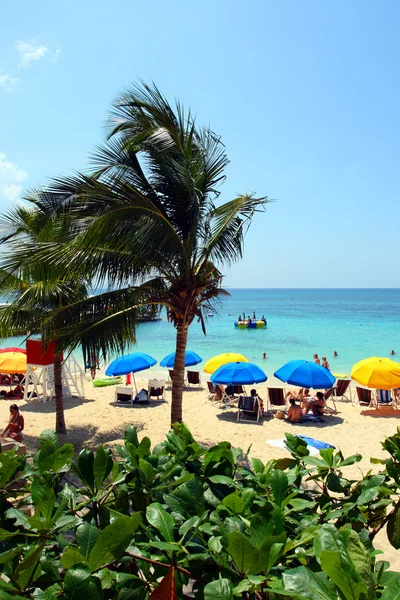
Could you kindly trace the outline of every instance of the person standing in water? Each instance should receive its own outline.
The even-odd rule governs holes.
[[[314,360],[315,363],[319,365],[320,365],[320,360],[317,353],[316,352],[313,356]]]

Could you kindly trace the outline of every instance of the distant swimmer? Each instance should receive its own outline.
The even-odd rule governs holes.
[[[263,359],[267,359],[268,357],[266,353],[264,352],[262,356]]]
[[[317,353],[316,352],[313,356],[314,360],[315,363],[319,365],[320,365],[320,360]]]
[[[256,320],[256,314],[253,310],[253,320]]]
[[[394,350],[392,349],[390,353],[392,355],[396,354]]]
[[[336,350],[333,352],[333,356],[336,357],[338,356],[338,354]]]

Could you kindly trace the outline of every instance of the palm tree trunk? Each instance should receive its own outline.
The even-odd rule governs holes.
[[[63,391],[62,386],[62,355],[58,354],[54,354],[54,382],[55,390],[56,412],[56,433],[61,434],[65,434],[67,433],[64,415]]]
[[[176,342],[176,347],[175,360],[173,369],[174,375],[172,383],[172,393],[171,416],[171,424],[177,422],[182,423],[182,402],[184,382],[185,366],[185,354],[187,342],[188,330],[188,325],[184,323],[177,325]]]

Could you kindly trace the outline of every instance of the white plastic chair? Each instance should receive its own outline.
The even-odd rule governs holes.
[[[116,405],[122,405],[127,406],[129,403],[131,407],[134,399],[133,392],[133,388],[128,386],[115,386],[114,403]]]
[[[148,390],[149,400],[151,400],[151,398],[157,398],[157,400],[161,400],[165,401],[165,397],[164,393],[165,387],[165,380],[150,379],[148,383]]]

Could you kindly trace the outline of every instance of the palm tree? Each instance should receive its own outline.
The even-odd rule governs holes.
[[[125,292],[130,299],[119,314],[128,316],[131,325],[140,306],[163,306],[176,329],[176,353],[172,391],[171,423],[181,422],[184,375],[184,359],[189,327],[196,317],[200,320],[205,334],[204,312],[208,312],[226,291],[221,287],[222,279],[221,267],[235,262],[242,257],[244,235],[256,211],[264,210],[268,198],[255,198],[253,194],[241,195],[223,204],[217,205],[218,189],[225,179],[224,171],[228,162],[222,142],[210,129],[198,127],[192,114],[186,113],[178,102],[173,109],[154,85],[141,84],[124,93],[114,107],[110,117],[108,139],[93,155],[94,170],[89,174],[79,174],[52,182],[47,189],[33,192],[29,198],[38,210],[54,219],[72,220],[75,232],[60,247],[52,250],[52,259],[55,264],[63,264],[78,277],[93,277],[99,287],[111,287],[110,298]],[[91,330],[90,349],[95,352],[100,350],[96,336],[101,334],[103,351],[109,350],[102,328],[112,314],[110,310],[106,320],[99,318]],[[65,323],[76,318],[76,307],[60,310]]]
[[[98,296],[95,302],[88,296],[89,280],[72,274],[70,270],[49,260],[49,249],[56,251],[60,239],[63,243],[76,233],[73,220],[51,219],[38,208],[17,207],[0,218],[0,241],[3,245],[0,266],[0,289],[12,302],[0,308],[0,335],[3,339],[16,332],[21,332],[29,337],[40,333],[45,344],[51,341],[56,341],[54,360],[54,378],[56,409],[56,433],[66,434],[66,427],[64,413],[62,378],[62,352],[66,350],[70,352],[80,344],[86,349],[87,332],[97,319],[103,320],[105,316],[104,306],[110,306],[107,295]],[[81,318],[75,323],[72,336],[70,324],[65,322],[62,317],[64,310],[72,311],[78,305]],[[107,338],[108,345],[114,345],[115,349],[121,349],[125,343],[117,338],[124,330],[119,323],[114,340],[107,327],[103,325]],[[124,339],[134,341],[134,331],[131,327]]]

